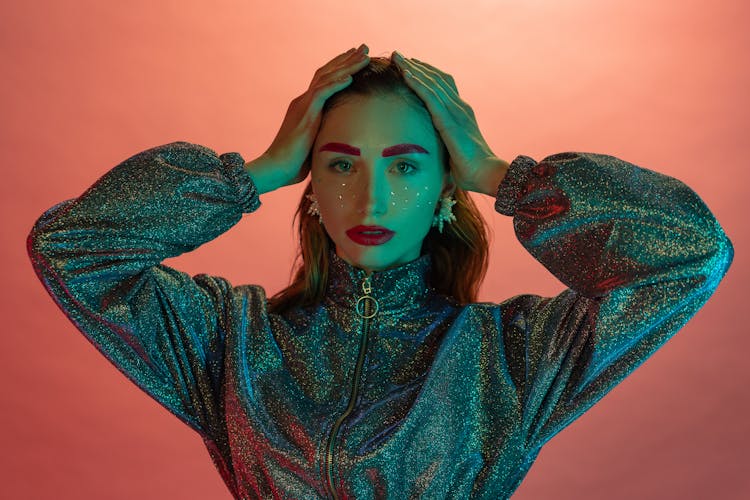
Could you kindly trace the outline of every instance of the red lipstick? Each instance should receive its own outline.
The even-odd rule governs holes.
[[[347,236],[356,243],[369,246],[383,244],[390,240],[396,233],[381,226],[366,226],[360,225],[351,228],[346,231]]]

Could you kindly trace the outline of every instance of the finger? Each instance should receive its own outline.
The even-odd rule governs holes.
[[[355,51],[347,56],[343,60],[339,61],[337,65],[330,68],[324,67],[317,71],[309,87],[314,89],[324,87],[331,83],[334,80],[338,80],[358,71],[369,63],[369,56],[365,53]]]
[[[425,75],[416,75],[410,70],[412,76],[405,76],[405,79],[418,96],[423,100],[430,114],[437,129],[442,132],[446,131],[460,123],[473,118],[473,112],[464,101],[456,97],[454,93],[447,93],[429,77]]]
[[[327,99],[333,94],[344,88],[350,84],[352,80],[351,76],[369,63],[369,57],[365,55],[355,58],[347,62],[343,62],[344,66],[340,69],[323,76],[313,85],[314,101],[317,105],[322,106]]]
[[[408,65],[409,70],[418,77],[411,79],[411,86],[422,98],[421,92],[430,91],[438,96],[439,100],[447,111],[452,115],[456,115],[454,109],[458,109],[469,116],[473,116],[473,112],[466,102],[461,99],[454,87],[451,87],[441,75],[429,70],[425,67],[413,62],[413,60],[405,60],[402,64],[403,69]]]
[[[324,77],[324,79],[328,79],[332,78],[337,79],[356,72],[371,62],[369,58],[365,53],[360,55],[356,55],[342,62],[337,68],[333,70]]]
[[[457,105],[458,103],[451,96],[452,91],[446,88],[445,84],[441,82],[440,78],[429,75],[424,69],[414,65],[407,67],[409,73],[405,72],[405,78],[412,88],[422,97],[430,100],[437,104],[439,104],[444,108],[450,105]],[[407,75],[411,72],[411,76]]]
[[[445,114],[446,106],[442,95],[437,92],[434,87],[434,82],[427,76],[424,73],[414,74],[420,70],[409,69],[404,72],[405,79],[409,85],[425,103],[432,116],[439,120]]]
[[[404,58],[401,54],[396,51],[393,51],[392,58],[400,68],[407,67],[418,67],[426,74],[431,76],[436,82],[449,88],[458,94],[458,91],[452,76],[427,63],[421,61],[415,58]]]
[[[342,57],[339,61],[342,61],[360,58],[364,55],[366,57],[370,49],[364,44],[359,48],[355,49],[351,49],[345,53],[341,55]]]
[[[364,61],[369,61],[369,57],[367,54],[367,48],[363,51],[353,50],[342,55],[341,59],[335,60],[336,64],[332,64],[330,70],[324,73],[328,74],[341,71],[343,69],[349,67],[354,64],[360,64]]]
[[[411,58],[411,60],[427,68],[431,73],[435,75],[439,75],[450,87],[458,93],[458,89],[452,76],[433,66],[428,63],[419,60],[415,58]]]
[[[350,48],[349,50],[345,52],[340,54],[327,63],[328,64],[329,64],[342,59],[350,55],[356,51],[356,49],[354,48]]]
[[[357,53],[342,62],[340,67],[330,73],[324,78],[325,80],[345,78],[345,77],[358,71],[371,62],[369,56],[365,53]]]
[[[328,72],[327,70],[351,57],[357,53],[356,48],[352,48],[347,51],[338,55],[332,59],[316,70],[315,77],[322,75]]]
[[[445,78],[444,73],[424,63],[414,62],[418,60],[411,58],[402,58],[400,62],[400,67],[405,68],[409,68],[412,72],[423,76],[423,80],[428,79],[441,89],[442,93],[451,99],[451,101],[457,104],[460,102],[457,89],[452,81],[449,81]]]

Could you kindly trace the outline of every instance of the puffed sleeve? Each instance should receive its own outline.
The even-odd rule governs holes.
[[[37,277],[63,312],[98,350],[139,387],[201,435],[211,434],[214,425],[220,425],[219,401],[228,306],[233,286],[224,278],[200,274],[193,277],[161,264],[164,259],[186,253],[219,236],[260,205],[257,192],[238,152],[219,155],[206,147],[178,141],[138,153],[108,171],[79,197],[62,202],[47,210],[35,223],[27,239],[27,250]]]
[[[495,210],[512,217],[515,234],[526,250],[569,288],[553,298],[529,294],[514,296],[500,304],[505,359],[519,398],[523,428],[527,436],[527,449],[537,454],[542,445],[586,411],[658,349],[684,325],[712,295],[733,260],[733,246],[712,213],[696,193],[679,180],[604,154],[568,152],[545,157],[539,164],[526,155],[515,158],[498,188]]]

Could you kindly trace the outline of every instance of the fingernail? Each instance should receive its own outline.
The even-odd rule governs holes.
[[[366,51],[365,50],[366,45],[363,43],[358,47],[357,51],[362,52]]]

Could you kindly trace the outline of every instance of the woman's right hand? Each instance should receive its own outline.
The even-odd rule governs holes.
[[[246,164],[246,168],[255,182],[259,193],[272,191],[281,187],[298,183],[305,179],[310,170],[310,165],[305,162],[316,137],[321,123],[321,111],[327,99],[332,95],[348,86],[351,82],[351,75],[369,64],[368,47],[363,43],[358,50],[352,49],[336,57],[317,70],[307,91],[293,100],[290,104],[280,129],[270,147],[258,158]]]

